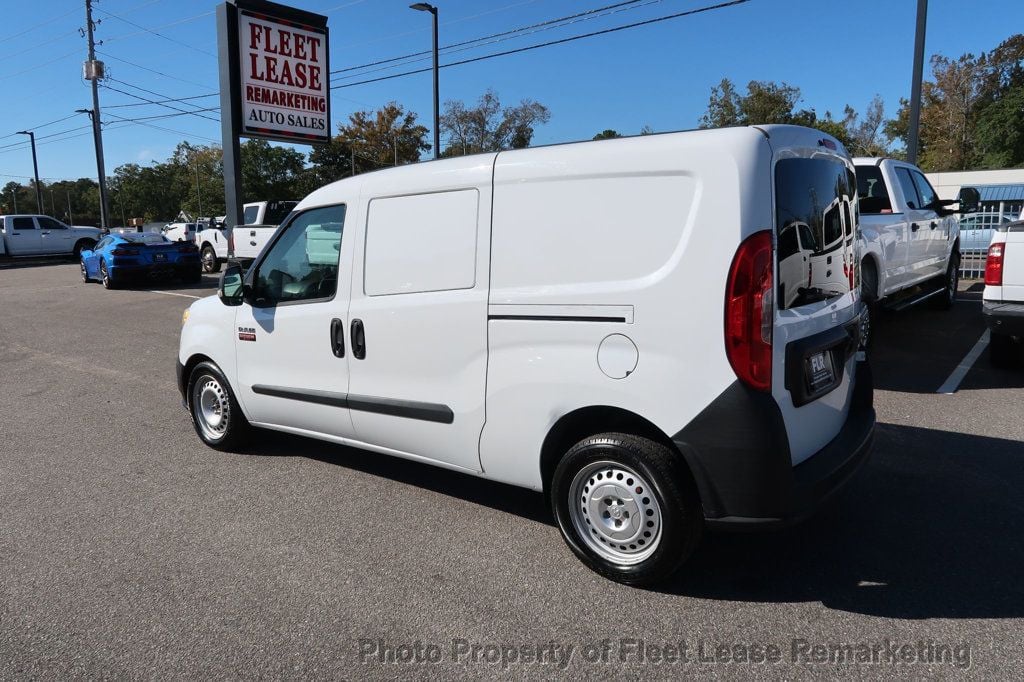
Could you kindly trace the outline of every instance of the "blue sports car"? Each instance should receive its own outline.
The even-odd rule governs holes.
[[[82,249],[81,254],[81,274],[84,282],[99,279],[107,290],[132,281],[153,280],[175,277],[190,282],[201,281],[201,263],[199,251],[195,244],[190,242],[172,242],[159,233],[106,234],[92,249]]]

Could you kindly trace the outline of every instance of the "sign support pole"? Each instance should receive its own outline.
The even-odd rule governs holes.
[[[232,68],[239,50],[237,30],[230,30],[238,25],[237,7],[233,4],[226,2],[218,5],[216,14],[218,43],[223,171],[225,186],[225,227],[231,229],[242,224],[242,183],[239,135],[241,131],[238,118],[240,91],[240,83],[237,68]]]

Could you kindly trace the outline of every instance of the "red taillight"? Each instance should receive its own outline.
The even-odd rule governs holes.
[[[725,339],[727,356],[733,369],[740,380],[757,390],[768,391],[771,386],[773,317],[774,313],[772,235],[770,231],[761,231],[746,239],[738,249],[731,265],[727,286],[725,309]]]
[[[111,251],[111,255],[116,256],[135,256],[139,254],[139,251],[136,249],[120,248],[116,248]]]
[[[993,286],[1002,286],[1003,274],[1003,265],[1005,249],[1005,244],[1001,243],[991,245],[988,250],[985,269],[985,284]]]

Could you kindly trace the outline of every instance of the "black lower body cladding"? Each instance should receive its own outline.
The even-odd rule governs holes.
[[[983,304],[982,313],[987,327],[993,332],[1010,336],[1024,336],[1024,303],[1010,303],[985,301]]]
[[[845,483],[866,459],[870,451],[875,421],[872,378],[868,362],[856,363],[855,387],[847,420],[838,435],[821,450],[797,466],[793,466],[782,414],[771,395],[751,390],[737,380],[673,439],[693,472],[709,526],[725,529],[777,526],[796,521],[810,514],[828,497]]]

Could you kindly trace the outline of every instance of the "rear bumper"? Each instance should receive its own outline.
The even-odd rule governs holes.
[[[846,422],[835,438],[819,451],[797,466],[793,466],[781,413],[770,395],[753,391],[736,382],[673,439],[693,471],[709,528],[736,530],[784,526],[807,517],[850,479],[870,455],[874,432],[873,385],[868,362],[857,362],[855,387]]]
[[[983,301],[982,313],[987,327],[993,332],[1018,337],[1024,336],[1024,303],[1018,303],[987,301]]]
[[[114,265],[110,270],[112,277],[124,280],[134,280],[189,277],[201,273],[201,263],[198,258],[190,261],[144,265]]]

